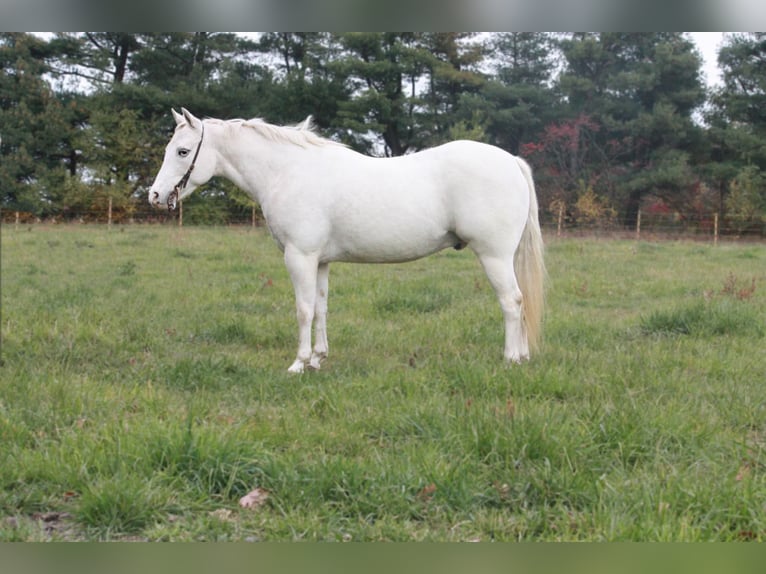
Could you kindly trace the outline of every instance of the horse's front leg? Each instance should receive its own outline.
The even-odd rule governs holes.
[[[286,246],[285,253],[285,262],[294,287],[296,303],[296,309],[299,332],[299,345],[296,359],[287,371],[294,373],[303,373],[305,366],[311,362],[311,328],[314,316],[317,290],[318,261],[316,256],[308,255],[291,246]]]
[[[309,366],[313,369],[319,370],[322,361],[327,357],[329,348],[328,344],[326,323],[328,306],[329,270],[329,264],[325,263],[318,266],[316,289],[315,312],[315,336],[314,349],[310,359]]]

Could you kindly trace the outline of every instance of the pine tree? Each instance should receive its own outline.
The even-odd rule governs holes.
[[[0,37],[0,117],[3,160],[0,164],[0,204],[3,209],[24,211],[43,216],[56,213],[59,209],[62,182],[67,175],[76,171],[79,157],[75,144],[77,123],[80,117],[77,99],[59,100],[44,77],[52,71],[50,61],[58,55],[55,46],[36,36],[24,33],[2,33]]]

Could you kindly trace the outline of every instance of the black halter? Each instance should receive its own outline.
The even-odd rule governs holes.
[[[181,192],[187,185],[191,174],[195,166],[204,138],[204,123],[202,123],[202,133],[190,165],[188,169],[182,177],[169,195],[167,201],[168,211],[172,211],[175,207]]]

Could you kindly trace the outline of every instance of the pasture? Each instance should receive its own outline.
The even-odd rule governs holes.
[[[548,295],[542,350],[523,366],[504,367],[502,318],[496,298],[471,250],[445,252],[401,266],[332,264],[330,273],[329,356],[319,373],[287,374],[297,336],[292,288],[277,247],[264,231],[230,228],[3,226],[2,231],[2,359],[0,393],[0,540],[215,540],[448,541],[629,540],[634,541],[765,540],[766,534],[766,248],[763,244],[639,243],[633,241],[547,238]],[[239,508],[238,499],[258,487],[265,494],[254,508]]]

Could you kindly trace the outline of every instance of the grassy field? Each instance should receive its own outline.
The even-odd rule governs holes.
[[[297,376],[285,372],[295,355],[296,335],[292,291],[279,251],[265,232],[242,229],[150,227],[8,226],[2,227],[2,354],[0,406],[0,541],[69,540],[446,540],[766,540],[766,246],[548,238],[549,285],[543,351],[523,366],[503,367],[501,310],[472,253],[448,251],[424,260],[397,266],[333,265],[330,278],[330,356],[321,371]],[[240,509],[238,499],[257,487],[267,494],[256,508]]]

